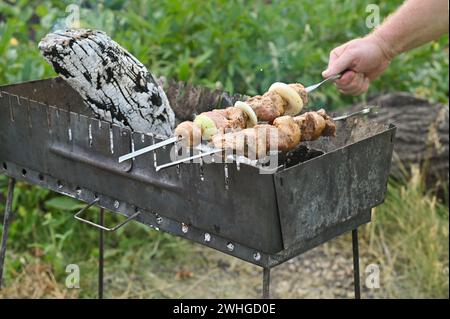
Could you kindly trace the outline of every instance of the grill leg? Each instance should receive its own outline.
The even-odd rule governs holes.
[[[264,266],[263,271],[263,291],[262,295],[263,299],[270,299],[270,268],[265,268]]]
[[[103,281],[104,275],[104,231],[103,229],[99,229],[99,258],[98,263],[99,261],[98,278],[98,297],[99,299],[103,299],[104,284],[104,279]],[[99,221],[99,223],[102,227],[104,224],[104,209],[100,208]]]
[[[3,273],[6,250],[7,241],[8,237],[9,227],[12,217],[12,206],[13,196],[15,185],[15,179],[10,177],[8,185],[8,190],[5,208],[3,227],[3,231],[0,252],[0,290],[2,286]]]
[[[352,231],[352,237],[353,259],[353,267],[354,281],[354,285],[355,299],[361,299],[360,290],[360,279],[359,258],[359,253],[358,234],[358,230],[357,228],[353,230]]]

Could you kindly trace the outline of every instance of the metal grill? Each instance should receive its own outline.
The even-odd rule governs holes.
[[[56,78],[0,87],[0,170],[11,178],[10,195],[13,190],[15,180],[22,180],[115,212],[149,226],[196,242],[264,268],[263,283],[263,297],[269,297],[270,269],[302,253],[352,229],[355,264],[355,296],[359,298],[357,227],[370,221],[372,209],[384,200],[392,153],[395,128],[356,117],[337,122],[337,138],[324,138],[304,145],[280,158],[280,166],[268,174],[260,174],[261,167],[242,163],[183,164],[156,172],[156,164],[170,161],[170,148],[161,149],[119,164],[118,157],[134,150],[159,142],[157,137],[128,130],[93,118],[77,94],[61,79]],[[177,83],[170,83],[166,91],[179,121],[191,117],[193,113],[231,104],[242,97]],[[2,269],[11,208],[7,204],[6,208],[0,265]],[[89,222],[106,231],[115,230]],[[74,216],[82,220],[83,210]]]

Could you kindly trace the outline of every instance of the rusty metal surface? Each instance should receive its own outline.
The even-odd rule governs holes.
[[[272,267],[370,220],[370,208],[380,203],[384,195],[392,150],[391,145],[394,128],[378,127],[368,131],[368,123],[345,122],[339,129],[338,138],[320,141],[309,145],[321,151],[308,152],[309,160],[299,164],[294,163],[274,174],[261,175],[257,168],[241,164],[238,169],[235,163],[194,165],[186,164],[156,172],[155,164],[169,161],[169,149],[162,149],[119,164],[118,156],[159,141],[153,136],[130,131],[92,118],[85,111],[73,91],[57,78],[4,87],[0,87],[0,151],[1,170],[8,175],[87,202],[99,197],[99,206],[127,216],[140,212],[137,221],[213,248],[263,267]],[[239,97],[220,92],[189,88],[179,84],[173,84],[167,92],[177,114],[182,115],[184,95],[188,112],[198,112],[221,105],[230,105]],[[369,170],[365,172],[360,168],[364,159],[368,161]]]
[[[274,253],[283,249],[272,177],[268,174],[255,180],[254,176],[259,176],[258,169],[241,164],[239,172],[236,165],[228,165],[227,189],[225,185],[225,173],[223,164],[197,165],[186,164],[159,172],[154,169],[156,163],[169,161],[169,149],[159,150],[154,157],[153,153],[119,164],[118,157],[131,151],[131,145],[137,148],[159,141],[152,136],[137,133],[73,112],[68,111],[13,95],[5,93],[0,98],[0,160],[8,165],[12,163],[19,165],[26,171],[33,170],[57,180],[57,191],[70,196],[77,196],[77,191],[88,191],[113,198],[123,205],[134,207],[127,215],[132,214],[136,208],[156,212],[161,215],[189,225],[194,225],[210,233],[221,236],[263,252]],[[40,185],[48,188],[52,186],[44,180]],[[13,121],[9,115],[11,109],[16,115]],[[14,86],[15,93],[21,92]]]
[[[275,182],[284,246],[287,248],[301,244],[306,241],[317,237],[327,229],[334,227],[340,227],[344,221],[354,218],[360,213],[378,205],[383,201],[386,190],[395,129],[391,128],[374,135],[369,138],[362,138],[358,141],[324,154],[313,159],[289,168],[275,174]],[[357,136],[358,132],[354,132],[353,136]],[[351,229],[343,229],[344,232]],[[362,128],[357,126],[356,130]]]
[[[80,95],[76,92],[62,79],[57,77],[51,79],[30,81],[22,83],[4,86],[1,88],[12,94],[17,95],[49,105],[58,106],[58,108],[63,109],[92,117],[92,113],[88,107],[86,107]]]

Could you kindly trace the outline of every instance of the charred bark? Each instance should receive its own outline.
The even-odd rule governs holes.
[[[133,130],[148,133],[153,133],[165,136],[171,135],[175,122],[175,117],[165,93],[154,77],[143,64],[118,44],[101,31],[77,29],[77,30],[56,31],[47,35],[39,44],[39,48],[44,56],[50,63],[58,74],[63,78],[76,90],[98,118],[113,123],[128,127]]]
[[[429,181],[438,179],[448,182],[449,178],[449,106],[441,104],[431,104],[425,100],[417,98],[406,93],[393,93],[376,97],[367,102],[368,105],[380,106],[378,113],[369,116],[381,123],[391,123],[397,125],[396,141],[395,141],[392,173],[397,176],[401,175],[403,171],[409,172],[412,166],[416,166],[420,167],[427,177]],[[341,114],[361,109],[364,105],[356,105],[351,108],[343,110]]]

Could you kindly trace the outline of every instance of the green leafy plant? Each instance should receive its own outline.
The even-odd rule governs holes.
[[[449,219],[448,200],[437,198],[425,185],[423,179],[418,170],[414,170],[412,176],[408,178],[407,182],[390,180],[387,197],[385,203],[374,210],[373,222],[367,226],[366,238],[367,248],[381,267],[382,272],[385,297],[404,298],[449,298],[449,279],[448,275],[449,259],[449,232],[448,223]]]

